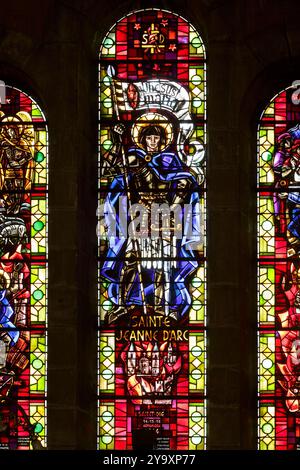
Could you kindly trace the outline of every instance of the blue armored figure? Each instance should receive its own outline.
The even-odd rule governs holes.
[[[139,146],[130,148],[126,156],[126,163],[115,157],[109,157],[114,168],[119,167],[119,173],[114,177],[105,201],[108,232],[111,224],[115,223],[117,227],[116,235],[108,237],[108,248],[105,261],[101,269],[101,275],[109,282],[108,295],[115,307],[107,315],[108,322],[112,323],[120,316],[129,312],[136,307],[143,307],[145,314],[148,306],[157,314],[167,315],[177,320],[185,314],[191,305],[191,299],[187,286],[189,276],[195,271],[199,264],[196,253],[201,241],[199,208],[200,190],[196,177],[192,172],[175,153],[166,149],[166,138],[164,126],[155,123],[147,123],[141,130],[139,136]],[[125,213],[128,206],[137,208],[142,215],[137,237],[127,235],[121,213]],[[161,207],[165,204],[169,209],[170,216],[164,228],[164,220],[156,224],[153,220],[153,208]],[[129,211],[125,224],[129,227],[134,221]]]
[[[0,290],[0,291],[0,327],[1,325],[0,333],[0,337],[4,339],[5,342],[9,342],[10,347],[15,345],[19,338],[19,332],[16,327],[12,322],[11,319],[14,315],[14,311],[6,297],[7,290],[5,289]]]

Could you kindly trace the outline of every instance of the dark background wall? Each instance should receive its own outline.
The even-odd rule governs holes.
[[[0,0],[0,80],[19,87],[33,96],[43,108],[49,123],[50,136],[49,251],[49,304],[48,441],[50,449],[94,449],[96,445],[96,381],[97,305],[96,282],[97,128],[97,57],[101,40],[112,24],[129,11],[149,6],[161,7],[182,15],[193,23],[205,41],[208,58],[208,254],[209,259],[208,282],[208,396],[208,449],[256,449],[256,286],[256,125],[261,111],[274,94],[300,77],[300,63],[299,0],[160,0],[151,1],[49,0]]]

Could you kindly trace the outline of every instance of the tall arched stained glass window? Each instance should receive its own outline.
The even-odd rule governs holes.
[[[258,318],[259,364],[259,423],[258,432],[260,449],[297,450],[300,445],[300,341],[299,333],[300,317],[300,157],[300,121],[299,90],[291,86],[274,97],[262,114],[258,131],[258,301],[259,314]]]
[[[205,175],[206,109],[205,51],[201,38],[190,23],[178,15],[160,9],[147,9],[131,13],[117,22],[104,38],[100,49],[99,92],[100,123],[99,134],[99,356],[99,449],[149,449],[200,450],[205,448],[206,431],[205,394],[206,353],[205,330]]]
[[[46,122],[41,110],[34,100],[18,89],[5,85],[1,81],[0,135],[0,331],[0,449],[23,449],[38,448],[46,443],[46,337],[47,317],[46,310],[47,288],[47,157],[48,147]]]

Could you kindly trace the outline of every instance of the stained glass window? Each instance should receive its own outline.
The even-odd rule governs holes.
[[[46,122],[39,106],[27,94],[13,87],[7,86],[1,88],[2,93],[0,111],[0,328],[0,449],[23,449],[38,448],[46,445],[46,336],[47,316],[46,312],[47,286],[47,157],[48,147]]]
[[[147,449],[200,450],[205,448],[206,434],[206,341],[205,331],[206,309],[205,208],[206,88],[205,49],[199,34],[188,21],[170,12],[153,8],[134,12],[118,21],[105,36],[100,49],[99,82],[99,288],[99,392],[98,435],[99,449]]]
[[[300,446],[300,340],[299,334],[300,316],[300,185],[300,109],[298,95],[300,91],[291,86],[281,92],[273,98],[261,116],[258,133],[258,318],[259,425],[258,427],[259,449],[297,450]]]

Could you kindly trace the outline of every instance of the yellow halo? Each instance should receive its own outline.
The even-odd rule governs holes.
[[[26,124],[32,122],[30,115],[24,111],[20,111],[14,116],[7,116],[1,111],[0,118],[1,122],[5,123],[6,125],[1,126],[0,133],[0,137],[11,145],[20,150],[29,150],[33,155],[34,151],[34,128],[32,124]],[[7,133],[9,126],[15,124],[18,128],[18,137],[12,140]],[[24,123],[24,125],[21,124]]]
[[[165,132],[166,140],[165,145],[161,146],[160,151],[162,151],[169,146],[173,139],[173,125],[169,122],[167,117],[161,114],[157,113],[145,113],[139,117],[135,122],[132,127],[131,133],[133,142],[139,147],[142,147],[140,143],[140,134],[143,128],[148,126],[157,124],[163,128]]]

